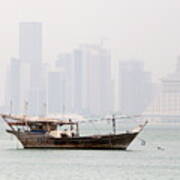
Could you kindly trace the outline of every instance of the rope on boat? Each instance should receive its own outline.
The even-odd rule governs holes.
[[[94,125],[93,121],[89,121],[90,124],[94,126],[93,127],[97,132],[98,134],[100,132],[98,128]]]
[[[79,121],[79,123],[95,122],[102,121],[112,121],[113,117],[114,116],[110,117],[105,118],[107,117],[102,118],[92,119],[88,119]],[[126,115],[122,116],[116,116],[114,117],[116,121],[117,120],[128,119],[134,118],[138,118],[142,116],[140,115],[133,115],[131,116]]]

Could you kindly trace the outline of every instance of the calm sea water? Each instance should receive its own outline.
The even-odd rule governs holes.
[[[138,138],[129,146],[128,151],[92,150],[23,150],[15,138],[9,135],[4,132],[5,128],[1,124],[0,129],[0,180],[57,180],[114,180],[180,180],[180,123],[178,124],[161,124],[153,125],[149,124],[139,136],[146,141],[146,145],[142,147],[141,142]],[[83,133],[94,133],[93,130],[97,133],[102,133],[110,131],[109,126],[106,124],[94,127],[90,125],[81,127]],[[127,126],[118,123],[118,132],[122,129],[127,129]]]

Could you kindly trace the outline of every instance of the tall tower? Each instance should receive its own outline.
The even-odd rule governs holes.
[[[144,71],[144,66],[142,62],[138,61],[124,61],[119,63],[119,111],[124,114],[141,114],[145,109],[150,102],[152,90],[151,73],[147,72]]]
[[[83,92],[83,88],[82,90],[83,84],[83,58],[82,54],[83,54],[81,50],[79,49],[75,49],[73,53],[74,57],[74,69],[73,76],[74,74],[73,79],[73,99],[74,111],[79,113],[82,112],[83,106],[82,108]]]
[[[7,105],[9,105],[11,101],[14,106],[13,109],[13,113],[24,113],[24,107],[25,101],[29,101],[29,108],[27,113],[39,115],[41,113],[41,109],[42,105],[46,100],[45,79],[45,72],[44,67],[42,63],[42,24],[35,22],[25,22],[19,24],[19,57],[16,59],[12,59],[9,66],[7,88],[8,86],[7,95]]]
[[[20,61],[17,59],[13,58],[12,60],[11,58],[10,64],[8,68],[7,77],[8,77],[7,80],[6,88],[7,86],[6,93],[6,104],[8,108],[7,111],[12,111],[9,113],[19,113],[20,109]],[[13,107],[10,107],[10,103],[12,105]]]
[[[24,62],[31,63],[29,64],[36,63],[40,63],[42,59],[42,24],[37,22],[23,22],[25,23],[20,23],[19,27],[19,58]]]
[[[47,95],[48,99],[48,113],[58,114],[59,113],[64,113],[66,107],[64,106],[66,105],[65,102],[66,98],[65,93],[66,93],[65,80],[65,73],[63,69],[58,69],[58,68],[52,71],[48,72],[48,91]]]
[[[176,71],[170,74],[161,80],[160,89],[160,93],[154,99],[150,105],[144,113],[144,115],[148,117],[153,118],[153,120],[168,121],[172,121],[170,122],[177,121],[179,122],[180,112],[180,58],[178,58],[176,67]]]
[[[176,70],[177,73],[180,72],[180,55],[177,59]]]
[[[77,102],[78,98],[81,100],[81,107],[85,113],[89,113],[95,115],[103,115],[108,113],[112,111],[112,94],[111,67],[111,57],[109,51],[97,45],[85,44],[87,45],[81,45],[80,47],[75,53],[74,65],[76,74],[74,75],[75,79],[74,78],[75,85],[77,84],[82,88],[80,89],[79,87],[75,86],[75,91],[79,91],[76,96],[75,100],[75,104],[79,103]]]
[[[37,114],[36,115],[41,113],[42,105],[44,102],[46,98],[45,97],[45,89],[43,79],[44,74],[43,74],[42,53],[42,24],[38,22],[24,22],[19,24],[19,58],[21,62],[21,64],[25,64],[22,66],[29,66],[29,74],[26,73],[26,76],[29,76],[29,82],[26,81],[22,82],[22,83],[21,87],[24,88],[23,84],[25,84],[30,87],[27,91],[26,95],[20,94],[21,99],[20,104],[21,102],[21,107],[23,107],[24,101],[28,99],[29,105],[29,113],[33,115]]]
[[[64,76],[63,84],[64,88],[64,96],[62,100],[64,101],[63,104],[65,113],[66,112],[72,112],[73,108],[73,91],[74,93],[73,86],[73,55],[69,53],[59,54],[57,61],[56,62],[56,66],[64,71],[64,73],[61,73],[61,76]]]

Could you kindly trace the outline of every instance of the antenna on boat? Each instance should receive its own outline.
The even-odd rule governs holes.
[[[116,134],[116,123],[115,114],[113,114],[112,117],[112,123],[113,129],[113,133]]]
[[[25,100],[24,103],[24,115],[26,115],[28,110],[28,103],[29,105],[28,101]]]
[[[65,107],[64,103],[62,109],[64,115],[65,112]]]
[[[10,113],[9,114],[11,115],[13,111],[13,103],[11,98],[10,103]]]
[[[47,103],[45,101],[43,104],[44,112],[44,116],[48,115],[47,114]]]
[[[65,116],[65,105],[63,103],[62,110],[62,118],[65,119],[66,119]]]

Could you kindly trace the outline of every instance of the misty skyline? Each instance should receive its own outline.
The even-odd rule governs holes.
[[[115,110],[124,114],[141,114],[151,101],[152,83],[151,73],[145,71],[143,62],[135,60],[121,63],[116,73],[116,78],[112,77],[113,68],[111,68],[112,64],[111,53],[109,49],[104,48],[102,44],[84,44],[74,49],[73,51],[59,55],[53,68],[47,63],[45,64],[42,60],[42,44],[43,40],[42,35],[42,23],[32,22],[19,23],[19,53],[18,57],[12,59],[6,75],[5,98],[5,103],[1,102],[3,106],[1,107],[2,111],[14,113],[25,113],[25,104],[28,104],[28,110],[26,107],[26,113],[32,115],[43,115],[45,112],[50,113],[61,113],[65,112],[89,114],[94,115],[103,115],[114,112]]]
[[[12,57],[18,57],[19,48],[18,43],[18,24],[22,22],[39,22],[43,23],[42,61],[48,62],[50,64],[54,63],[58,55],[62,53],[70,52],[81,44],[99,44],[103,42],[105,48],[110,49],[112,58],[113,65],[116,66],[119,60],[126,60],[133,59],[143,61],[145,66],[145,70],[152,72],[153,80],[156,82],[168,74],[174,71],[177,57],[180,53],[180,22],[177,20],[180,15],[179,9],[180,5],[179,0],[174,0],[170,1],[166,0],[152,1],[148,2],[141,0],[134,1],[128,0],[124,2],[115,0],[111,1],[106,1],[102,0],[96,1],[81,0],[73,1],[68,0],[54,1],[53,2],[39,0],[38,2],[34,0],[27,2],[20,0],[12,1],[8,0],[4,2],[1,1],[0,12],[1,29],[0,30],[0,47],[2,51],[0,53],[0,71],[1,81],[0,86],[5,87],[5,76],[8,64]],[[2,102],[4,98],[4,88],[0,88],[0,98]]]
[[[73,2],[69,0],[53,1],[54,2],[38,0],[40,1],[33,0],[29,2],[25,2],[21,0],[10,1],[6,0],[0,8],[0,16],[1,24],[0,37],[1,39],[0,46],[3,50],[0,54],[0,60],[1,64],[5,64],[9,61],[10,57],[17,57],[18,48],[17,44],[18,36],[18,23],[23,22],[42,22],[44,27],[43,35],[44,39],[43,46],[43,60],[47,62],[53,61],[59,53],[70,51],[80,44],[87,43],[100,43],[103,38],[104,40],[104,46],[111,49],[113,61],[136,58],[145,62],[145,68],[149,71],[153,71],[154,77],[156,80],[161,77],[170,72],[175,68],[176,58],[180,53],[180,37],[179,33],[180,29],[180,22],[177,20],[180,15],[179,9],[180,5],[179,1],[175,0],[170,1],[166,0],[151,1],[149,2],[141,0],[136,1],[128,0],[124,2],[115,0],[111,1],[98,0],[86,1],[78,0]]]
[[[58,179],[62,180],[81,179],[105,180],[132,179],[139,180],[144,179],[176,180],[180,179],[179,156],[180,140],[180,9],[180,0],[50,0],[0,0],[0,115],[1,119],[0,130],[0,153],[1,159],[0,166],[1,170],[0,180],[27,179],[42,180]]]

